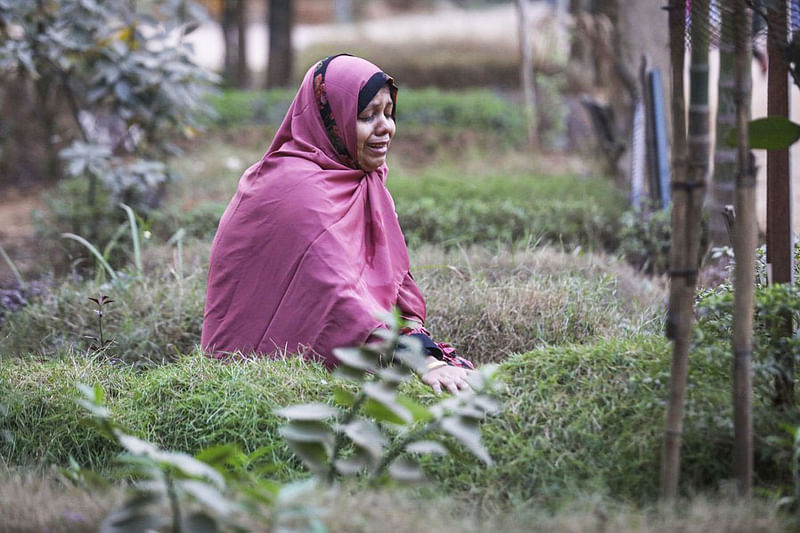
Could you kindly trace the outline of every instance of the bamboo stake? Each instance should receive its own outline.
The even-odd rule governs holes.
[[[520,54],[520,72],[523,97],[524,114],[527,127],[529,148],[537,149],[539,144],[537,119],[535,105],[536,98],[534,76],[533,50],[530,27],[529,0],[517,0],[518,22],[518,34]]]
[[[754,258],[757,242],[756,199],[755,195],[756,171],[753,158],[749,151],[748,124],[750,117],[751,60],[749,43],[751,12],[746,8],[744,0],[736,0],[734,7],[735,89],[737,140],[736,217],[734,224],[734,252],[736,260],[734,279],[733,358],[734,452],[734,466],[739,497],[750,499],[753,471],[752,390],[751,359],[753,339]]]
[[[716,128],[716,144],[714,156],[714,170],[711,199],[710,228],[712,244],[720,246],[732,243],[725,213],[726,206],[733,206],[735,202],[735,182],[737,170],[737,150],[735,146],[730,146],[724,141],[736,127],[737,120],[736,111],[735,76],[734,72],[736,60],[734,37],[734,7],[725,5],[721,10],[721,27],[719,49],[719,71]]]
[[[682,427],[683,405],[687,368],[687,359],[688,345],[684,345],[688,337],[682,333],[685,327],[677,310],[680,292],[678,284],[672,282],[670,286],[669,307],[667,321],[667,337],[673,340],[673,353],[670,378],[670,391],[668,403],[661,470],[661,495],[663,499],[674,498],[677,494],[680,442]],[[671,101],[673,128],[672,157],[672,181],[678,184],[686,180],[686,133],[684,79],[685,43],[684,0],[669,0],[669,22],[671,69]],[[676,265],[682,263],[681,251],[685,250],[684,231],[675,231],[685,219],[685,195],[678,195],[673,202],[672,211],[672,237],[670,257],[670,265]]]
[[[703,193],[709,166],[708,59],[708,35],[706,31],[709,12],[709,0],[693,0],[692,5],[692,58],[690,74],[689,142],[687,146],[684,120],[685,98],[683,93],[684,29],[684,0],[671,0],[670,5],[670,42],[673,76],[672,82],[673,98],[673,184],[672,239],[670,253],[670,298],[667,322],[667,335],[673,342],[672,362],[661,474],[661,495],[663,500],[673,500],[677,497],[680,465],[680,448],[683,425],[684,402],[688,369],[688,355],[693,314],[692,310],[699,258],[700,224]]]

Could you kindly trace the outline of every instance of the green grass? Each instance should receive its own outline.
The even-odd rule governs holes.
[[[582,342],[660,329],[664,292],[660,283],[640,275],[620,261],[606,255],[564,253],[548,247],[475,247],[445,252],[439,247],[428,246],[412,250],[412,271],[428,302],[428,324],[436,337],[453,343],[462,355],[478,362],[500,361],[510,353],[527,351],[543,344]],[[107,357],[130,364],[151,365],[173,360],[177,354],[189,353],[199,342],[203,313],[209,242],[189,240],[184,249],[183,266],[186,278],[176,280],[175,249],[150,244],[143,249],[145,274],[116,285],[88,281],[79,283],[66,280],[43,295],[40,300],[7,317],[0,326],[0,360],[23,356],[58,358],[65,353],[87,351],[93,342],[85,335],[98,336],[97,318],[89,298],[106,294],[114,300],[106,309],[103,324],[105,337],[113,341],[106,351]]]
[[[500,367],[500,375],[507,384],[503,410],[483,425],[485,443],[496,464],[492,469],[480,464],[465,451],[425,464],[430,479],[444,487],[445,492],[486,508],[529,502],[557,506],[579,496],[592,494],[642,504],[655,500],[669,368],[669,348],[662,336],[651,335],[589,344],[543,348],[509,358]],[[10,466],[64,465],[70,455],[87,467],[106,468],[117,449],[84,424],[74,402],[76,382],[102,385],[107,392],[107,403],[116,418],[141,436],[165,448],[193,452],[214,444],[234,443],[249,451],[264,447],[270,451],[262,459],[274,465],[274,478],[285,479],[305,475],[276,432],[280,421],[271,411],[279,406],[327,399],[335,380],[323,368],[298,359],[241,361],[224,364],[194,352],[171,364],[142,372],[75,355],[54,362],[20,361],[0,365],[0,394],[7,406],[3,426],[15,439],[0,443],[0,454]],[[682,486],[686,492],[713,491],[720,481],[730,478],[731,447],[729,361],[693,361],[687,403],[682,458]],[[774,487],[790,480],[790,465],[765,452],[774,423],[766,410],[756,410],[757,470],[773,475],[759,480],[761,487]],[[433,393],[417,381],[406,390],[425,404],[433,400]]]
[[[500,174],[492,173],[469,174],[444,167],[409,175],[404,174],[390,176],[388,186],[394,197],[400,221],[409,244],[413,246],[425,242],[448,246],[493,242],[512,243],[521,240],[562,244],[570,248],[577,246],[613,250],[617,247],[618,218],[624,207],[622,196],[609,182],[597,179],[587,179],[572,175],[533,175],[529,173]]]

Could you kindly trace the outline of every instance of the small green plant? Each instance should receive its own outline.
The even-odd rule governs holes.
[[[340,362],[335,374],[353,383],[357,389],[338,385],[333,392],[333,405],[318,403],[295,405],[278,410],[278,414],[291,420],[279,430],[293,451],[316,476],[332,483],[340,476],[366,475],[371,486],[389,479],[401,481],[418,481],[424,477],[416,455],[447,455],[447,447],[436,438],[446,433],[489,466],[493,462],[481,441],[480,422],[499,407],[493,395],[500,385],[493,379],[494,367],[488,367],[470,377],[473,390],[445,399],[428,408],[398,392],[399,387],[424,365],[424,355],[416,339],[399,340],[399,319],[397,315],[389,315],[381,318],[391,329],[380,330],[381,343],[355,348],[342,348],[334,351]]]
[[[105,307],[114,302],[111,298],[104,294],[97,298],[93,297],[87,299],[94,302],[97,307],[95,313],[97,316],[97,322],[98,332],[97,336],[88,335],[85,337],[94,341],[89,350],[93,353],[98,353],[106,350],[106,348],[112,344],[113,340],[109,339],[104,336],[103,325],[103,320],[105,313]]]
[[[193,457],[184,453],[163,450],[154,444],[137,437],[112,419],[110,411],[104,404],[105,393],[101,387],[77,384],[81,395],[77,402],[90,414],[92,424],[107,438],[119,444],[126,452],[120,458],[134,480],[128,498],[106,516],[100,528],[101,533],[116,533],[151,530],[176,533],[213,532],[231,529],[244,531],[253,529],[241,524],[247,514],[261,527],[268,523],[267,531],[284,531],[288,527],[298,527],[304,530],[325,531],[318,515],[320,510],[306,501],[308,496],[317,487],[314,480],[280,484],[260,477],[261,471],[250,472],[245,468],[253,459],[264,454],[266,450],[258,449],[249,455],[243,454],[237,447],[225,444],[205,449]],[[72,458],[69,467],[62,470],[66,477],[81,485],[96,488],[108,485],[102,477],[81,467]]]

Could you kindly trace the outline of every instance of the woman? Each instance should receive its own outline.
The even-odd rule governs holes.
[[[466,378],[472,364],[456,356],[448,345],[434,343],[424,329],[425,302],[409,271],[408,253],[391,197],[386,188],[386,155],[395,132],[395,106],[397,91],[392,79],[369,61],[346,55],[336,55],[321,61],[309,70],[265,156],[243,174],[235,195],[222,217],[212,248],[201,346],[219,358],[232,351],[271,354],[282,350],[321,360],[330,368],[337,364],[333,348],[364,343],[381,324],[375,313],[396,307],[414,327],[406,332],[421,339],[429,355],[421,379],[438,393],[444,388],[454,393],[467,387]]]

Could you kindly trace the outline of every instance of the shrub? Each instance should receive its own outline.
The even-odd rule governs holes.
[[[645,272],[658,275],[666,273],[669,268],[669,257],[671,234],[671,209],[657,210],[627,210],[620,219],[619,251],[626,260],[637,268]]]
[[[780,378],[788,382],[793,382],[800,366],[800,278],[795,277],[795,283],[767,285],[765,247],[758,250],[753,325],[753,349],[754,387],[761,390],[760,397],[769,403],[777,401],[774,380]],[[701,291],[697,299],[698,320],[694,340],[697,349],[707,357],[729,358],[732,348],[730,342],[732,332],[734,293],[732,283],[728,280],[719,286]],[[800,415],[800,409],[782,414],[786,420],[794,422]],[[795,390],[795,404],[800,400],[800,391]],[[800,246],[795,247],[796,260],[800,255]]]
[[[424,242],[442,244],[448,247],[477,243],[500,242],[507,244],[522,240],[560,244],[569,248],[584,246],[597,249],[615,249],[617,244],[617,213],[621,210],[622,198],[612,185],[600,180],[588,180],[573,176],[480,176],[460,175],[456,178],[444,169],[413,177],[397,176],[391,178],[388,185],[394,197],[400,222],[410,247]]]

